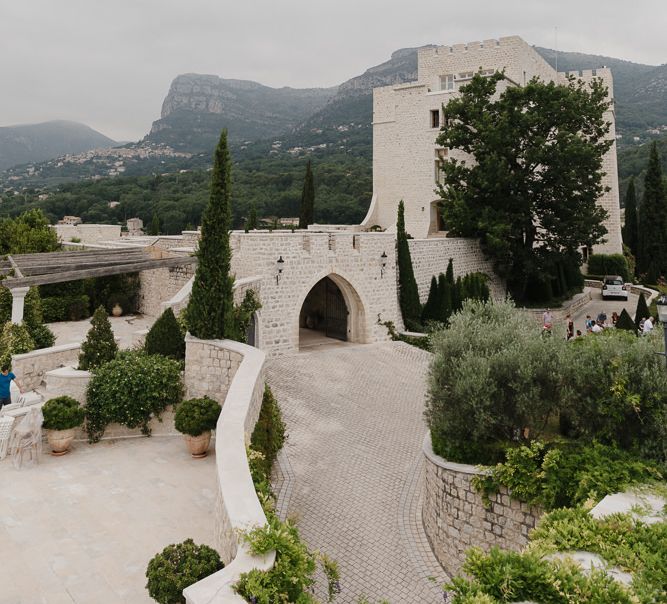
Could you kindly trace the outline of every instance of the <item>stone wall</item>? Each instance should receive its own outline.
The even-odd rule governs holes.
[[[491,498],[490,505],[485,506],[481,496],[471,484],[472,478],[482,473],[474,466],[449,462],[438,456],[432,451],[430,435],[424,440],[425,478],[423,485],[423,499],[422,518],[425,531],[435,556],[449,575],[454,576],[460,571],[467,550],[472,547],[479,547],[486,551],[494,546],[515,551],[521,550],[528,542],[528,533],[534,527],[542,513],[540,509],[512,499],[505,488]]]
[[[12,360],[13,371],[21,383],[24,390],[32,390],[40,387],[46,372],[65,366],[78,365],[78,358],[80,350],[80,343],[74,343],[37,350],[27,353],[14,356]]]
[[[378,314],[383,321],[392,320],[402,329],[397,291],[395,237],[392,233],[308,232],[275,231],[243,233],[234,231],[231,236],[232,257],[232,270],[238,280],[246,278],[261,279],[261,297],[262,308],[259,314],[259,329],[261,333],[261,346],[270,356],[295,352],[299,346],[299,314],[305,298],[318,281],[328,275],[341,290],[349,312],[348,341],[364,343],[385,340],[388,336],[385,328],[377,324]],[[282,272],[278,275],[277,261],[280,256],[283,260]],[[384,272],[381,268],[382,253],[386,254]]]
[[[193,276],[197,265],[188,265],[186,266],[154,269],[140,272],[139,311],[143,314],[156,317],[160,315],[163,310],[163,303],[169,300],[183,288]]]
[[[189,390],[199,380],[204,380],[207,390],[201,385],[195,387],[198,396],[206,394],[224,404],[216,429],[216,456],[217,490],[215,517],[215,545],[226,565],[224,569],[185,589],[183,593],[187,604],[234,603],[243,604],[244,600],[232,590],[241,574],[254,568],[266,570],[272,567],[275,557],[274,551],[262,557],[252,555],[240,537],[241,532],[257,526],[264,526],[267,521],[254,489],[246,455],[246,446],[259,415],[264,387],[264,353],[253,347],[230,341],[204,341],[188,336],[186,342],[186,358],[185,381]]]
[[[60,241],[65,242],[69,242],[74,238],[79,239],[81,243],[90,243],[94,244],[103,241],[117,239],[121,237],[121,227],[117,225],[91,224],[81,224],[77,225],[54,225],[51,227],[55,230]]]
[[[494,273],[492,262],[485,258],[477,240],[472,239],[439,237],[428,239],[409,239],[409,244],[414,272],[419,290],[420,300],[424,303],[428,296],[431,278],[445,272],[450,258],[452,258],[455,277],[474,272],[483,272],[489,276],[489,287],[494,298],[505,298],[505,288],[501,279]]]

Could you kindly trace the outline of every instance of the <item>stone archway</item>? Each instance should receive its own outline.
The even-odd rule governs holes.
[[[358,294],[351,284],[345,279],[339,275],[332,273],[318,280],[311,288],[305,297],[299,310],[299,317],[298,322],[300,347],[310,344],[323,343],[327,339],[351,342],[366,342],[366,336],[364,307]]]

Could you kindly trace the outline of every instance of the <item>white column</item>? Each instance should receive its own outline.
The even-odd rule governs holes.
[[[12,312],[11,321],[15,324],[19,324],[23,321],[24,313],[24,305],[25,297],[29,290],[29,287],[19,287],[15,288],[11,288],[10,291],[12,295]]]

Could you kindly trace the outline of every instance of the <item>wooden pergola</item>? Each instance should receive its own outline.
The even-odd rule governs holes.
[[[171,256],[167,251],[152,247],[143,248],[86,250],[79,251],[9,255],[0,258],[0,284],[10,290],[13,296],[12,313],[12,322],[21,323],[23,316],[24,298],[31,286],[51,284],[112,275],[132,273],[148,270],[189,265],[197,262],[196,256]]]

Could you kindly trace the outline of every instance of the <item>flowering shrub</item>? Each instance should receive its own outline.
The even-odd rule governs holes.
[[[148,424],[152,416],[158,417],[167,406],[176,404],[182,397],[183,389],[179,362],[157,355],[148,355],[134,351],[121,353],[113,360],[96,369],[87,389],[86,428],[90,442],[98,441],[109,423],[117,422],[131,428],[140,427],[144,434],[150,435]]]

